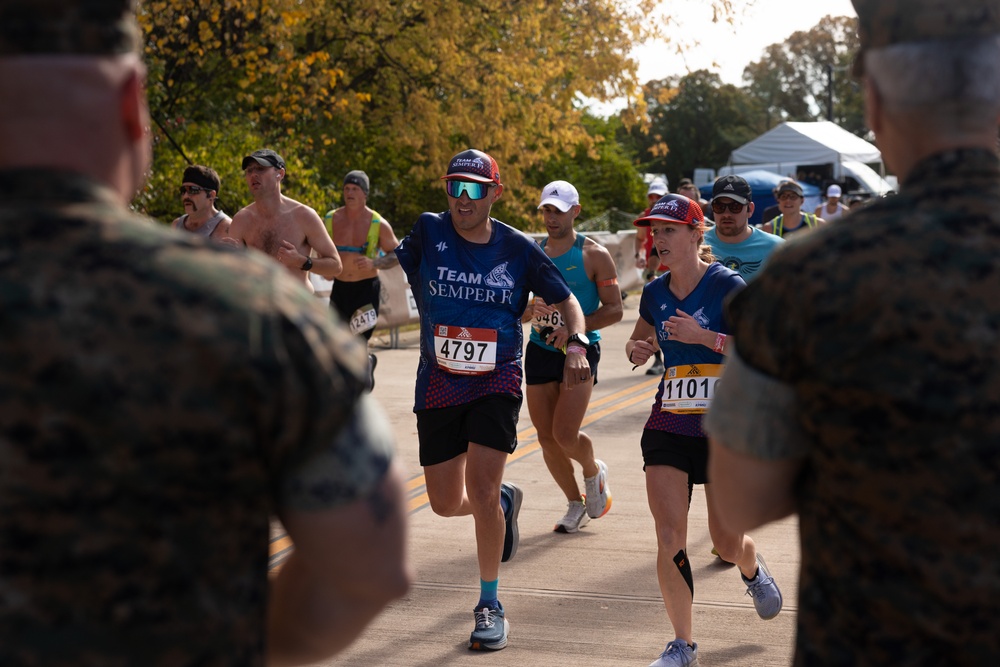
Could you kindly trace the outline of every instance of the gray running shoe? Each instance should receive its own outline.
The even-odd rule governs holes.
[[[653,661],[648,667],[698,667],[697,648],[697,643],[689,645],[684,640],[676,639],[667,643],[666,647],[657,660]]]
[[[586,507],[589,517],[594,519],[602,517],[611,509],[612,499],[607,482],[607,466],[602,460],[596,460],[599,471],[593,478],[585,478],[585,491]]]
[[[501,486],[501,495],[507,499],[508,510],[504,512],[505,528],[504,544],[501,562],[506,562],[513,558],[516,553],[519,543],[519,536],[517,520],[524,493],[515,484],[504,482]]]
[[[502,605],[498,602],[496,608],[486,607],[474,610],[475,628],[470,637],[469,648],[473,650],[496,650],[503,649],[507,644],[509,628],[509,623],[505,617]]]
[[[651,376],[659,376],[664,374],[665,368],[662,362],[657,361],[648,369],[645,374]]]
[[[587,513],[585,502],[581,501],[569,501],[567,504],[567,512],[555,525],[554,532],[565,533],[576,533],[581,528],[589,523],[590,519]]]
[[[757,612],[761,619],[769,620],[777,616],[782,608],[782,594],[770,573],[763,558],[758,551],[756,558],[758,570],[754,579],[749,580],[741,574],[741,578],[747,586],[747,595],[751,595]]]

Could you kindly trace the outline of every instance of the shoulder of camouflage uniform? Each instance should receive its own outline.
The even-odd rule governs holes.
[[[135,15],[136,0],[3,0],[0,4],[0,57],[14,55],[109,55],[137,52],[141,43],[140,34]]]

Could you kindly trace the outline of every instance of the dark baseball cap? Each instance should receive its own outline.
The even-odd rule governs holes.
[[[804,197],[804,193],[802,188],[798,183],[793,180],[786,180],[781,182],[780,182],[775,191],[776,198],[777,197],[786,192],[792,192],[800,197]]]
[[[255,151],[248,156],[244,157],[242,163],[242,169],[245,170],[252,162],[256,162],[262,166],[267,167],[273,167],[282,169],[286,168],[285,162],[281,156],[271,149],[261,149]]]
[[[718,198],[723,197],[729,198],[739,203],[746,204],[752,200],[752,191],[748,183],[743,177],[736,175],[730,175],[721,177],[714,182],[712,193],[712,201]]]
[[[859,50],[855,58],[853,72],[856,77],[864,74],[864,53],[869,49],[876,49],[900,43],[943,40],[964,39],[1000,35],[1000,3],[996,0],[851,0],[858,16]]]
[[[500,184],[500,173],[496,161],[487,153],[474,149],[469,149],[456,154],[451,160],[446,175],[441,177],[442,180],[463,180],[479,182]]]
[[[141,35],[135,15],[136,0],[1,0],[0,5],[0,56],[63,55],[102,56],[139,52],[141,44]]]
[[[699,204],[682,195],[674,194],[665,194],[652,207],[649,213],[635,220],[633,224],[638,227],[650,226],[654,222],[674,222],[696,226],[704,223],[704,214]]]

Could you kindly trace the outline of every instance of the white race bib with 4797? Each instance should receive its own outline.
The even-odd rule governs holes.
[[[451,373],[471,375],[485,374],[494,370],[496,366],[497,342],[497,330],[447,325],[434,325],[434,343],[435,355],[438,366]]]

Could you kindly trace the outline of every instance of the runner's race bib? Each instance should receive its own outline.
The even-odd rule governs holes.
[[[661,400],[661,412],[668,412],[676,414],[704,414],[710,406],[723,368],[723,364],[696,364],[670,367],[666,369],[663,380],[664,388]]]
[[[552,330],[566,325],[559,311],[555,310],[550,315],[537,315],[533,317],[532,326],[536,331],[540,333],[545,329],[549,329],[549,335]]]
[[[445,325],[434,325],[434,345],[437,364],[446,371],[457,374],[470,375],[479,375],[491,372],[496,368],[497,338],[497,330]]]
[[[377,314],[372,304],[366,304],[355,311],[351,317],[349,325],[352,333],[356,335],[362,334],[374,328],[377,322]]]

